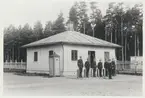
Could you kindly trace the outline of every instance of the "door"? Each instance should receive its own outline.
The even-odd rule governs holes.
[[[95,51],[88,51],[88,55],[89,61],[91,65],[91,69],[92,68],[92,64],[95,57]]]
[[[54,63],[55,68],[54,72],[55,76],[60,76],[60,61],[59,57],[54,57],[54,61],[55,65]]]
[[[49,72],[50,76],[53,76],[54,74],[54,59],[55,58],[51,57],[49,59]]]
[[[50,50],[48,55],[49,55],[48,59],[49,57],[49,74],[50,76],[54,76],[54,63],[53,52],[54,54],[53,50]]]
[[[109,52],[104,52],[104,60],[107,60],[108,62],[109,58]]]
[[[91,62],[91,51],[88,51],[88,58],[90,64]]]

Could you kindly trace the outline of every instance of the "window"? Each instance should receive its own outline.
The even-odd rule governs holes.
[[[109,52],[104,52],[104,58],[105,60],[109,60]]]
[[[52,56],[53,55],[53,51],[51,49],[49,52],[49,56]]]
[[[77,50],[72,50],[71,53],[71,58],[73,61],[77,60]]]
[[[38,53],[36,52],[34,52],[34,61],[38,61]]]

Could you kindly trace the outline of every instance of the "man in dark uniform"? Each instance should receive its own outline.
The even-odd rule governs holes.
[[[102,64],[101,60],[99,60],[98,65],[99,72],[99,76],[102,77]]]
[[[96,77],[96,66],[97,68],[96,64],[95,57],[92,64],[93,66],[93,77]]]
[[[105,76],[108,76],[108,62],[106,58],[104,64],[105,72]]]
[[[112,67],[112,76],[115,76],[115,65],[116,67],[115,62],[113,58],[111,63]]]
[[[86,77],[90,76],[89,75],[90,64],[87,58],[87,61],[85,63],[86,73]]]
[[[109,58],[108,67],[109,79],[112,79],[112,67],[111,60]]]
[[[83,61],[81,55],[80,58],[77,63],[79,68],[79,76],[81,79],[82,75],[83,63]]]

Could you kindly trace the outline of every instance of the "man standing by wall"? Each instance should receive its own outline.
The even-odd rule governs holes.
[[[83,64],[83,62],[81,55],[80,58],[77,63],[79,68],[79,77],[82,78],[82,74]]]
[[[102,63],[100,59],[98,65],[99,72],[99,76],[102,77]]]
[[[111,63],[112,67],[112,76],[115,76],[115,71],[116,67],[114,59],[113,58]]]
[[[90,64],[88,58],[87,61],[85,63],[86,73],[86,77],[90,76],[89,75]]]
[[[96,66],[97,68],[96,64],[95,57],[92,64],[93,64],[93,77],[96,77]]]
[[[112,79],[112,66],[110,58],[109,60],[108,67],[109,79]]]
[[[106,78],[108,75],[108,62],[106,58],[104,63],[105,73]]]

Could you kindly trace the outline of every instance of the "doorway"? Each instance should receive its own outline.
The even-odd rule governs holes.
[[[88,51],[88,58],[92,69],[93,65],[92,64],[95,57],[95,51]]]
[[[49,72],[50,76],[60,76],[60,56],[55,53],[56,52],[50,51],[49,52]]]

